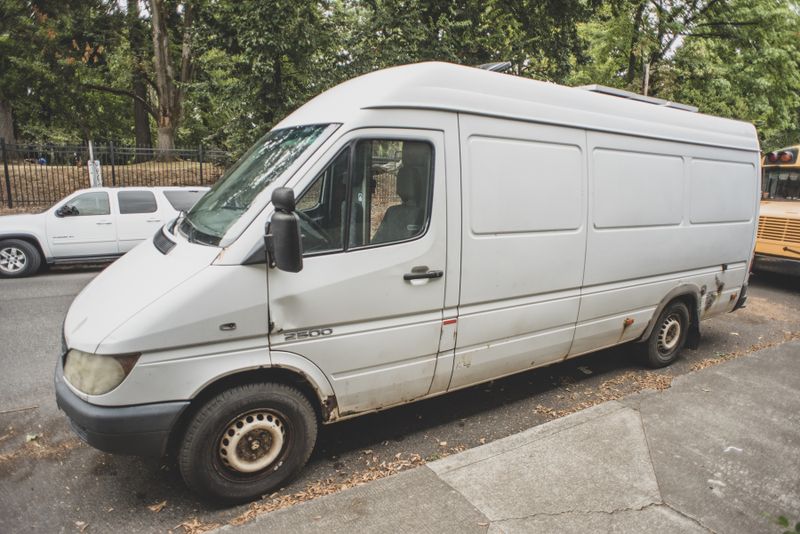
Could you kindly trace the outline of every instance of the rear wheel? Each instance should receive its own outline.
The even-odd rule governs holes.
[[[656,368],[664,367],[675,361],[685,344],[689,329],[689,311],[686,305],[680,301],[673,301],[662,311],[649,338],[642,346],[643,357],[650,366]]]
[[[192,490],[207,496],[234,502],[256,499],[278,487],[299,472],[310,456],[317,437],[317,421],[315,413],[307,398],[299,391],[291,386],[275,383],[254,383],[235,387],[212,398],[196,413],[190,422],[178,453],[179,468],[186,483]]]
[[[29,276],[37,272],[41,264],[41,256],[35,246],[23,240],[11,239],[0,241],[0,276],[5,277],[22,277]]]

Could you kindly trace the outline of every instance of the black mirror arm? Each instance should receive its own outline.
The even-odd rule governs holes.
[[[264,238],[267,264],[268,268],[274,268],[276,265],[274,250],[274,245],[273,236],[271,232],[271,225],[268,221]]]

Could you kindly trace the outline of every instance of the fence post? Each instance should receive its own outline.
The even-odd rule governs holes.
[[[4,170],[5,182],[5,186],[7,197],[7,204],[8,208],[13,208],[13,203],[11,195],[11,191],[10,176],[8,168],[8,161],[6,145],[4,138],[0,138],[0,150],[2,153],[2,157]]]
[[[112,186],[116,186],[115,169],[114,145],[113,141],[109,141],[110,158],[111,162],[112,182]]]
[[[199,170],[199,180],[201,186],[203,183],[203,147],[201,142],[198,146],[198,150]]]

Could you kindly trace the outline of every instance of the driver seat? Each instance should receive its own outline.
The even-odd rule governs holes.
[[[423,188],[423,174],[419,167],[404,166],[398,171],[396,183],[396,191],[401,200],[401,204],[391,206],[387,209],[381,222],[371,243],[384,243],[408,239],[419,233],[423,222],[425,209],[423,199],[424,195]]]

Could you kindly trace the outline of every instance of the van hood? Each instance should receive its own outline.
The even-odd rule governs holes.
[[[211,264],[221,249],[204,245],[192,244],[182,240],[167,254],[163,254],[156,248],[151,240],[147,240],[136,247],[102,272],[80,292],[73,302],[67,314],[64,325],[64,337],[68,347],[91,353],[95,353],[103,340],[111,334],[130,318],[164,295],[196,275]]]

